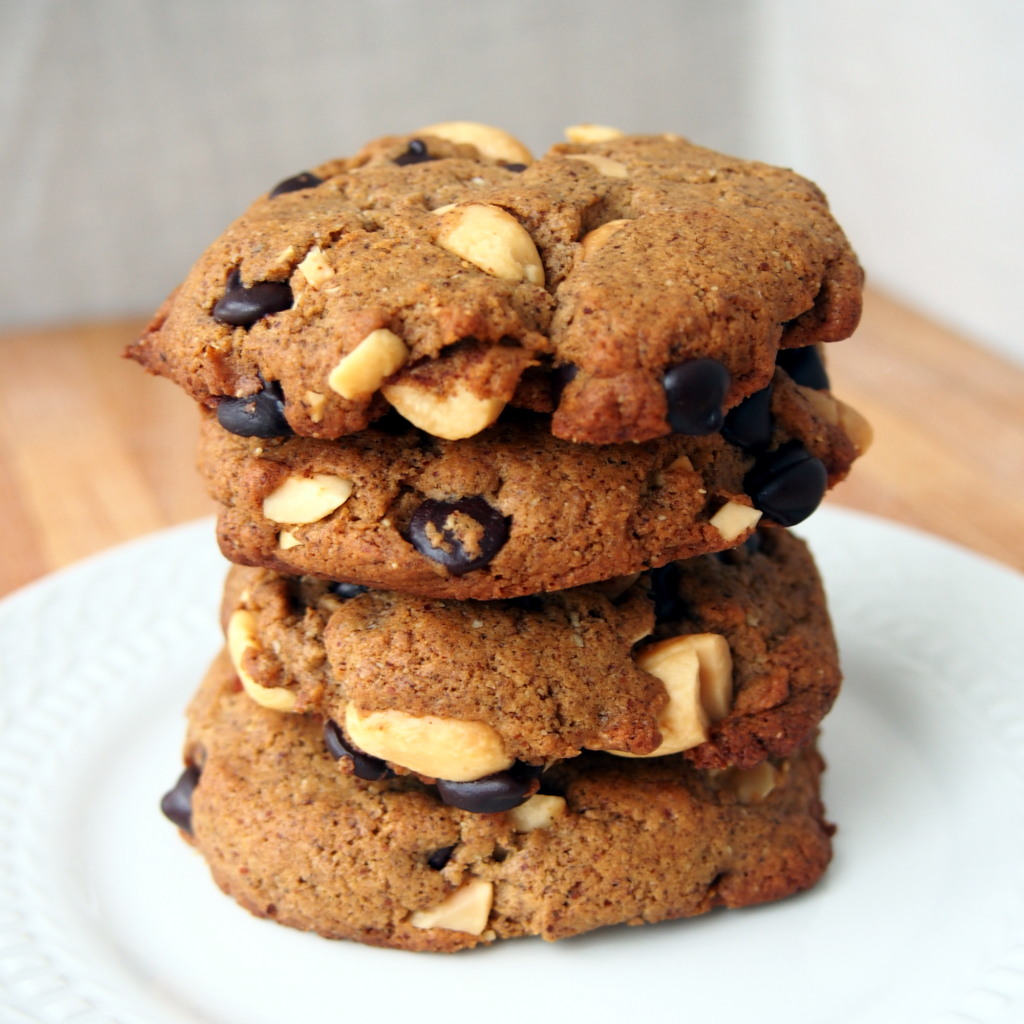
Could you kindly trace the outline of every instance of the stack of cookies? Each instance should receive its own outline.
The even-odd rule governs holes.
[[[866,421],[830,393],[820,344],[849,337],[860,318],[862,271],[819,189],[792,172],[703,150],[674,135],[626,136],[612,129],[580,125],[538,161],[508,133],[458,121],[391,138],[278,184],[212,245],[127,354],[187,389],[202,409],[200,468],[219,506],[218,543],[230,562],[221,615],[227,643],[190,706],[184,773],[162,807],[207,860],[217,884],[253,913],[323,935],[415,950],[453,950],[529,933],[553,939],[620,922],[639,924],[775,899],[814,885],[829,861],[831,827],[823,819],[815,736],[841,682],[821,581],[805,545],[785,530],[808,516],[871,440]]]

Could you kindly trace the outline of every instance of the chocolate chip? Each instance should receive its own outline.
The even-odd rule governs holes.
[[[453,846],[443,847],[436,850],[428,856],[427,862],[430,867],[437,871],[442,870],[448,862],[455,848],[454,844]]]
[[[217,321],[234,326],[249,327],[265,316],[290,309],[294,303],[291,288],[287,282],[257,282],[247,289],[241,285],[240,272],[236,269],[228,276],[226,293],[214,305],[212,315]]]
[[[775,451],[761,456],[744,479],[744,488],[752,499],[755,507],[779,524],[788,527],[800,523],[816,510],[827,488],[828,476],[826,468],[820,459],[812,456],[799,441],[790,441]]]
[[[672,561],[665,565],[650,571],[651,593],[654,600],[655,617],[658,622],[675,621],[686,616],[687,610],[686,602],[680,597],[679,590],[682,570]]]
[[[163,814],[178,827],[191,834],[192,796],[200,777],[200,769],[194,765],[186,768],[177,781],[173,789],[166,793],[161,800],[160,807]]]
[[[776,362],[797,384],[819,390],[829,389],[830,384],[820,353],[815,345],[780,350],[777,355]]]
[[[393,777],[394,773],[383,760],[371,756],[367,754],[346,738],[339,725],[330,718],[324,724],[324,741],[329,754],[336,760],[347,757],[352,759],[355,776],[367,781],[376,781]]]
[[[217,420],[223,428],[238,436],[268,438],[288,436],[293,432],[285,417],[285,404],[282,390],[279,382],[269,382],[255,395],[243,398],[222,397],[217,404]]]
[[[396,165],[403,166],[429,161],[433,159],[430,155],[424,142],[418,139],[412,139],[408,144],[407,150],[393,161]]]
[[[470,497],[451,502],[441,502],[431,499],[424,501],[412,515],[409,528],[409,538],[418,552],[445,566],[452,575],[459,576],[485,565],[490,562],[507,540],[510,522],[482,497]]]
[[[474,813],[496,813],[509,810],[523,803],[532,787],[533,782],[543,770],[543,766],[533,766],[517,761],[510,769],[468,782],[437,781],[438,791],[444,803]]]
[[[557,408],[565,388],[578,375],[579,369],[576,365],[568,363],[554,369],[550,375],[551,398],[553,406]]]
[[[279,183],[270,194],[268,198],[272,199],[280,195],[292,192],[314,188],[322,183],[323,179],[309,172],[304,171]]]
[[[335,582],[329,585],[329,590],[336,596],[344,600],[350,599],[367,592],[370,588],[366,586],[343,582]]]
[[[721,429],[724,419],[722,404],[729,389],[731,378],[728,369],[715,359],[701,358],[688,361],[670,368],[665,374],[663,384],[669,404],[668,419],[673,431],[682,434],[701,436],[717,432]]]
[[[729,442],[749,451],[755,451],[767,448],[771,441],[773,422],[771,411],[772,384],[769,385],[744,400],[727,414],[721,431],[724,438]]]
[[[503,165],[506,170],[518,173],[526,170],[527,165],[522,163],[508,163]]]
[[[514,598],[508,599],[508,603],[512,606],[526,611],[535,612],[543,611],[545,606],[544,600],[538,595],[527,595]]]

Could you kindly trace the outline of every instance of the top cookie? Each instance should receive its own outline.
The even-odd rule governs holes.
[[[605,131],[603,140],[556,145],[537,162],[512,136],[486,126],[451,124],[373,142],[354,158],[334,161],[283,183],[257,202],[210,247],[128,353],[152,372],[169,376],[207,406],[243,407],[256,396],[282,397],[287,426],[271,418],[260,429],[331,439],[363,429],[391,404],[418,427],[450,441],[473,435],[494,421],[507,403],[553,413],[552,432],[561,439],[599,444],[647,440],[669,433],[714,434],[727,411],[771,383],[777,351],[849,337],[860,318],[862,271],[817,186],[790,171],[725,156],[672,135],[622,136]]]

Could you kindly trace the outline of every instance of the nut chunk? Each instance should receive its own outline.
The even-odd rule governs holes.
[[[669,703],[659,719],[659,728],[663,736],[662,744],[649,755],[635,755],[613,751],[620,756],[661,756],[693,748],[708,739],[708,725],[728,715],[732,700],[732,659],[727,640],[719,634],[707,633],[675,637],[644,648],[635,659],[639,667],[663,681],[669,696]]]
[[[500,397],[478,398],[466,385],[456,385],[449,394],[440,395],[415,382],[387,384],[381,390],[385,398],[407,420],[421,430],[446,440],[460,440],[473,436],[496,421],[505,407],[506,401]]]
[[[452,142],[473,145],[484,159],[527,165],[533,162],[533,155],[519,140],[504,130],[491,126],[473,122],[458,121],[438,123],[420,129],[418,134],[431,136]]]
[[[257,638],[257,618],[252,612],[245,610],[236,610],[232,615],[228,625],[227,636],[228,649],[233,667],[246,692],[256,703],[276,711],[291,712],[294,708],[297,698],[292,691],[282,688],[268,688],[256,683],[243,667],[243,659],[249,648],[258,651],[260,647]]]
[[[479,935],[485,930],[493,899],[493,883],[474,878],[450,895],[440,904],[430,910],[413,912],[409,922],[418,929],[440,928]]]
[[[348,500],[354,488],[353,481],[328,474],[315,474],[309,477],[290,476],[274,491],[265,498],[263,504],[263,513],[266,518],[278,523],[303,524],[317,522],[333,512]]]
[[[710,521],[710,525],[716,528],[725,541],[731,543],[749,530],[756,526],[761,517],[761,512],[747,505],[733,501],[729,501],[717,511]]]
[[[487,723],[428,715],[415,716],[394,710],[375,711],[362,715],[351,702],[346,708],[345,729],[351,739],[365,752],[382,760],[393,762],[425,776],[457,782],[473,781],[510,767],[514,760],[506,754],[501,735]]]
[[[398,371],[407,361],[409,353],[403,341],[387,328],[379,328],[367,335],[354,350],[340,360],[328,377],[328,386],[345,399],[355,399],[374,393],[385,379]]]
[[[526,833],[539,829],[549,828],[556,820],[564,815],[566,810],[566,802],[563,797],[538,793],[532,796],[522,804],[506,813],[514,831],[518,833]]]
[[[534,243],[528,232],[512,215],[497,207],[474,203],[469,203],[446,211],[442,216],[442,226],[437,238],[437,244],[489,274],[502,279],[517,282],[525,281],[543,287],[545,279],[544,268]]]

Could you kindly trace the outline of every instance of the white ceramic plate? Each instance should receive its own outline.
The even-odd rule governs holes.
[[[810,538],[826,580],[847,676],[842,697],[824,729],[828,813],[839,825],[834,863],[816,890],[778,904],[637,929],[621,927],[551,945],[532,938],[449,957],[411,954],[327,941],[251,918],[215,889],[201,860],[157,812],[157,801],[178,775],[184,706],[218,644],[216,609],[224,570],[208,521],[173,530],[118,549],[43,580],[0,604],[0,1020],[7,1022],[211,1022],[253,1024],[407,1021],[417,1024],[543,1020],[792,1024],[836,1022],[982,1022],[1024,1019],[1024,578],[938,540],[867,517],[826,508],[800,531]]]

